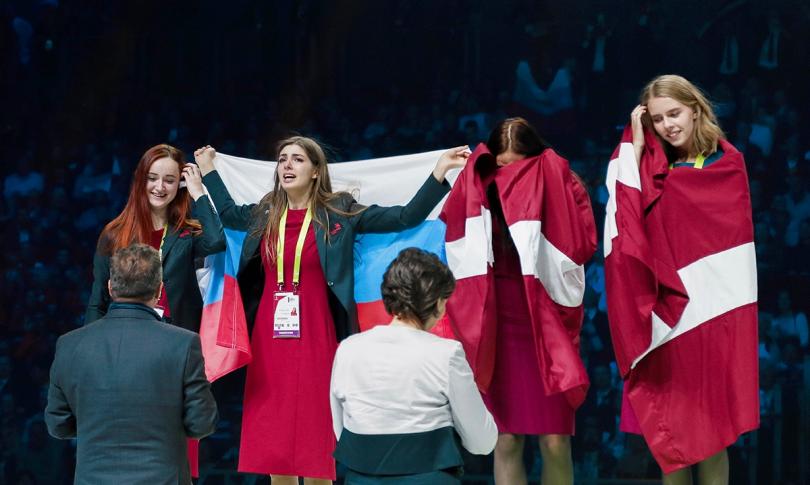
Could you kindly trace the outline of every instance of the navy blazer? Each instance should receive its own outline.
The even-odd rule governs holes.
[[[163,281],[167,296],[171,323],[195,332],[199,332],[203,303],[195,272],[195,259],[223,251],[226,247],[223,227],[207,196],[202,196],[196,202],[192,202],[192,216],[199,221],[202,227],[201,233],[195,235],[185,228],[179,231],[170,230],[165,237],[162,250]],[[97,247],[93,262],[93,272],[94,280],[85,316],[85,324],[90,323],[104,316],[111,301],[108,289],[108,282],[110,274],[110,255]]]
[[[387,207],[373,205],[366,207],[358,204],[350,194],[346,193],[332,202],[337,209],[347,213],[358,213],[349,217],[322,209],[318,215],[330,230],[328,240],[325,231],[318,223],[313,223],[321,266],[327,282],[330,307],[334,321],[338,340],[358,331],[356,304],[354,298],[354,242],[357,234],[397,232],[414,227],[424,221],[431,211],[451,189],[447,181],[440,182],[431,174],[407,205]],[[242,249],[237,277],[249,326],[252,326],[264,287],[264,276],[259,249],[261,237],[268,221],[266,214],[257,214],[257,204],[238,205],[233,201],[217,171],[213,171],[202,178],[210,194],[225,227],[249,232]]]
[[[51,371],[45,421],[51,434],[60,439],[77,438],[75,484],[110,484],[127,483],[186,485],[191,484],[187,453],[187,438],[202,438],[214,432],[217,420],[217,407],[205,374],[200,340],[197,334],[162,322],[154,311],[145,305],[113,303],[104,318],[59,337]]]

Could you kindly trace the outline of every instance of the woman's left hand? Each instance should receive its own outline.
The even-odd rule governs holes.
[[[437,162],[433,172],[434,177],[440,182],[444,181],[447,172],[452,169],[459,168],[463,168],[466,164],[471,152],[468,146],[464,145],[447,150],[447,151],[442,154]]]
[[[200,169],[196,164],[188,163],[182,171],[182,179],[185,181],[188,192],[195,201],[204,194],[203,184],[202,183]]]

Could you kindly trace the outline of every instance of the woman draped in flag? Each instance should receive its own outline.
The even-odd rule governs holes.
[[[497,429],[479,394],[460,342],[432,335],[429,331],[445,313],[446,303],[454,289],[455,281],[451,271],[435,254],[413,247],[400,252],[385,272],[381,289],[386,311],[394,317],[389,325],[380,325],[344,340],[336,353],[331,382],[331,402],[334,432],[338,440],[335,457],[348,468],[345,484],[421,484],[442,485],[460,484],[463,461],[457,438],[469,453],[490,454],[496,443]]]
[[[597,248],[594,219],[586,189],[564,159],[548,146],[525,119],[512,117],[496,124],[486,144],[478,145],[456,183],[440,217],[447,223],[446,248],[448,262],[457,280],[457,288],[447,305],[452,328],[463,345],[486,403],[495,418],[500,433],[495,450],[495,479],[498,484],[526,484],[523,454],[525,435],[538,435],[543,464],[542,483],[573,484],[570,436],[574,431],[575,410],[583,402],[589,381],[579,353],[579,334],[583,318],[584,266]]]
[[[238,471],[271,475],[273,484],[297,484],[299,475],[305,477],[305,483],[331,483],[335,478],[334,446],[329,395],[330,372],[338,341],[358,330],[354,292],[354,241],[357,234],[401,231],[419,225],[450,188],[444,177],[448,170],[463,166],[469,153],[467,146],[451,149],[439,158],[433,172],[407,206],[360,206],[349,193],[333,192],[324,151],[313,139],[297,136],[281,141],[278,146],[278,162],[273,188],[258,204],[236,206],[212,163],[216,152],[210,147],[201,148],[195,156],[204,175],[203,180],[213,199],[225,227],[249,232],[242,249],[237,277],[248,323],[252,327],[251,344],[253,360],[247,367]]]
[[[222,225],[203,189],[199,167],[193,164],[185,164],[182,150],[165,144],[152,146],[143,154],[135,170],[127,203],[122,212],[104,228],[100,236],[93,264],[94,280],[84,322],[90,323],[104,316],[111,300],[108,290],[110,256],[115,251],[134,243],[149,244],[161,253],[164,281],[158,306],[162,309],[164,318],[181,327],[198,332],[203,304],[196,277],[194,259],[225,250],[225,239]]]
[[[203,189],[199,167],[193,164],[186,164],[181,150],[166,144],[152,146],[143,154],[135,170],[127,203],[122,212],[105,227],[100,235],[93,263],[94,279],[85,317],[85,325],[104,316],[111,301],[108,286],[111,255],[117,250],[135,243],[149,244],[160,252],[164,279],[158,306],[163,312],[164,319],[189,330],[199,333],[203,304],[195,272],[195,260],[225,250],[225,238],[222,225]],[[189,440],[188,455],[192,476],[198,477],[198,440]]]
[[[664,473],[663,484],[691,484],[691,466],[696,464],[701,483],[728,484],[729,468],[726,450],[742,433],[755,429],[759,423],[757,356],[757,287],[750,199],[743,156],[726,140],[708,100],[694,84],[677,75],[663,75],[652,80],[642,91],[640,103],[632,112],[630,123],[608,169],[607,182],[609,194],[605,230],[606,282],[611,333],[619,367],[626,382],[622,429],[641,432]]]

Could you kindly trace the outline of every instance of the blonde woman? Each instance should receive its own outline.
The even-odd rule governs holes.
[[[640,205],[634,216],[619,201],[615,221],[609,219],[606,231],[615,231],[605,249],[609,317],[618,363],[626,379],[623,429],[642,433],[664,473],[664,485],[691,485],[693,464],[701,484],[728,484],[729,466],[726,448],[743,433],[758,427],[756,278],[750,198],[743,155],[726,140],[709,101],[693,83],[678,75],[657,76],[642,91],[639,104],[631,113],[632,150],[638,169],[633,190],[633,177],[620,177],[612,196],[618,202],[624,194],[635,194]],[[618,164],[629,151],[620,153],[611,165],[630,172],[636,167]],[[623,254],[631,255],[632,264],[621,267]],[[642,261],[651,273],[640,270]],[[632,223],[641,223],[633,233]],[[629,196],[622,201],[631,205]]]

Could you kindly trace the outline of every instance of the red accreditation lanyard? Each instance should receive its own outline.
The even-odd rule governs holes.
[[[306,237],[312,218],[312,213],[311,208],[307,208],[302,227],[299,233],[295,250],[293,272],[293,291],[297,292],[300,281],[300,267],[303,248]],[[280,221],[279,226],[276,256],[277,266],[277,279],[279,291],[282,291],[284,286],[284,248],[285,242],[286,224],[288,209],[285,208]]]

